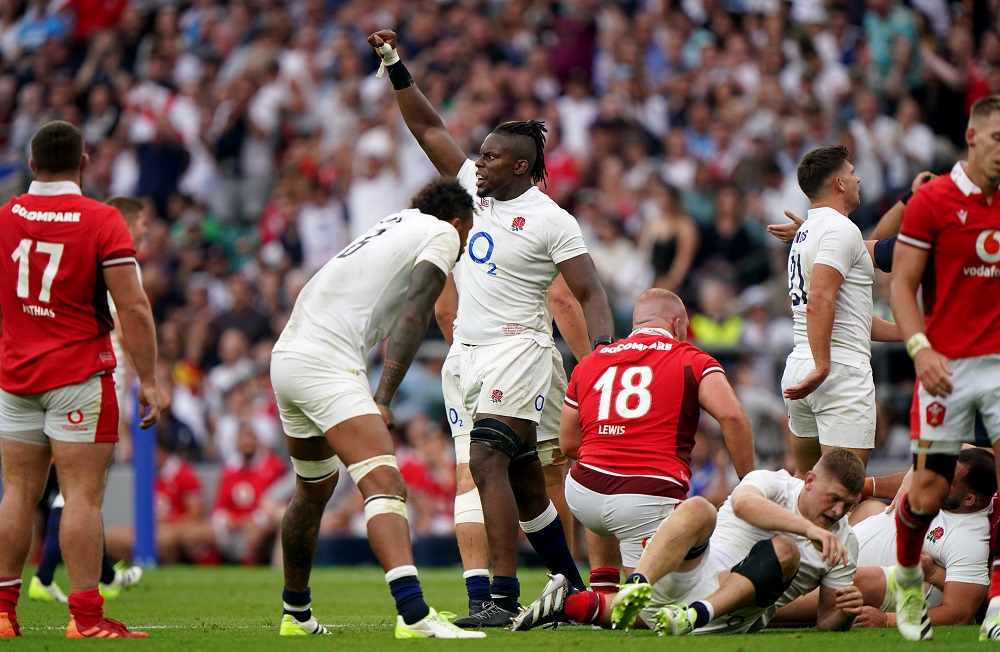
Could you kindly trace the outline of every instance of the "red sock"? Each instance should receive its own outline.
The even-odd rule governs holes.
[[[605,594],[615,594],[618,590],[618,586],[621,582],[620,573],[618,569],[607,567],[603,567],[590,570],[590,590]]]
[[[570,595],[567,599],[564,610],[567,617],[575,622],[600,625],[606,608],[606,599],[603,593],[592,591],[585,591]]]
[[[919,565],[924,538],[932,521],[936,514],[926,515],[914,513],[908,501],[908,493],[901,500],[896,510],[897,554],[897,560],[900,566],[912,568]]]
[[[1000,596],[1000,559],[995,559],[992,565],[992,569],[990,583],[988,593],[988,598],[992,600],[994,598]]]
[[[79,592],[72,592],[69,596],[69,609],[71,614],[75,619],[80,629],[87,629],[94,626],[103,616],[103,598],[97,588],[91,590]]]
[[[0,578],[0,613],[16,614],[16,607],[19,597],[22,579],[16,578]]]

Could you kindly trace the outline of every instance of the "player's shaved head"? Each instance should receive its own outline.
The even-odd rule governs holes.
[[[653,288],[641,294],[636,302],[633,315],[633,329],[642,328],[664,328],[671,332],[676,338],[681,340],[685,339],[688,321],[687,312],[682,300],[673,292],[659,288]]]
[[[989,120],[993,113],[1000,112],[1000,94],[995,94],[983,97],[975,101],[970,110],[969,128],[982,128],[985,122]]]
[[[543,122],[535,120],[504,122],[494,129],[493,133],[503,137],[505,143],[517,160],[527,160],[531,183],[544,182],[547,175],[544,158],[544,150],[547,130]]]

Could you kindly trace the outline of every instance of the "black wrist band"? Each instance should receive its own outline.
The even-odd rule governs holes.
[[[414,81],[402,61],[399,61],[386,67],[394,90],[403,90],[413,85]]]
[[[591,346],[595,349],[599,346],[612,344],[614,339],[610,336],[604,335],[606,336],[600,336],[594,339]]]
[[[914,190],[908,190],[905,194],[900,197],[899,201],[905,205],[914,195]]]

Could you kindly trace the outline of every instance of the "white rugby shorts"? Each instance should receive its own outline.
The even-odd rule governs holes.
[[[81,382],[36,394],[21,396],[0,389],[0,436],[17,441],[40,445],[48,445],[48,439],[68,442],[85,443],[118,442],[119,411],[112,372],[106,371],[93,376]]]
[[[465,409],[478,419],[480,415],[489,414],[512,417],[539,423],[542,405],[552,377],[552,355],[550,349],[528,338],[514,338],[500,343],[485,345],[460,345],[459,350],[459,389]]]
[[[874,385],[871,367],[868,363],[856,367],[832,361],[829,375],[813,393],[803,399],[795,400],[785,399],[790,429],[794,436],[805,438],[818,438],[820,444],[845,448],[864,449],[874,449],[876,413]],[[789,387],[796,385],[816,366],[811,359],[798,359],[788,358],[781,382],[782,393]]]
[[[274,352],[271,357],[270,376],[285,435],[295,438],[323,437],[333,427],[349,419],[365,415],[380,415],[379,410],[372,396],[367,377],[363,372],[354,373],[350,370],[358,368],[355,361],[321,360],[286,352]]]
[[[975,412],[980,413],[991,442],[995,442],[1000,436],[1000,354],[948,360],[953,373],[950,379],[953,386],[953,392],[945,397],[933,397],[918,384],[911,406],[911,430],[913,453],[918,454],[939,454],[958,455],[963,442],[973,442],[975,433]],[[917,438],[925,442],[930,442],[930,447],[920,447]]]

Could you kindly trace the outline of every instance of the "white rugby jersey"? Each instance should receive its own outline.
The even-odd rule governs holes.
[[[365,361],[371,348],[390,334],[402,309],[409,286],[413,267],[419,262],[428,261],[447,274],[452,270],[460,250],[459,234],[451,224],[413,209],[408,209],[382,219],[323,266],[304,287],[296,301],[291,315],[273,350],[329,358],[331,353],[347,355],[362,374],[365,369]]]
[[[812,359],[806,327],[806,312],[814,264],[819,263],[833,267],[845,278],[836,296],[834,320],[831,338],[831,361],[856,366],[860,363],[871,361],[871,331],[873,307],[872,286],[874,279],[874,265],[867,252],[860,229],[845,216],[832,208],[809,209],[807,219],[797,232],[788,257],[788,292],[791,299],[794,324],[794,348],[788,358]]]
[[[454,275],[460,298],[454,334],[455,343],[480,345],[497,343],[511,337],[529,337],[544,346],[552,346],[552,317],[548,310],[547,291],[558,273],[558,264],[587,252],[580,227],[574,217],[534,186],[515,199],[503,201],[475,196],[476,168],[471,160],[464,163],[457,178],[475,199],[474,222],[465,253],[455,268]]]
[[[941,510],[932,521],[923,542],[923,551],[929,553],[936,564],[946,569],[946,581],[985,585],[989,585],[989,542],[990,526],[987,508],[976,512],[961,514]],[[859,566],[873,566],[888,567],[896,564],[896,527],[894,515],[882,512],[865,519],[853,527],[859,543]]]
[[[852,585],[857,567],[858,542],[846,518],[841,519],[830,529],[843,543],[849,555],[848,563],[830,567],[822,558],[822,550],[805,537],[782,532],[764,530],[752,526],[732,513],[731,500],[727,499],[719,510],[716,528],[711,538],[711,546],[733,551],[733,556],[742,551],[737,561],[747,554],[755,543],[782,534],[793,539],[798,547],[801,559],[798,572],[790,586],[774,605],[764,613],[762,624],[766,623],[780,607],[820,586],[836,589]],[[767,499],[800,516],[797,501],[805,483],[782,470],[776,472],[759,470],[746,475],[739,486],[751,486],[762,492]]]

